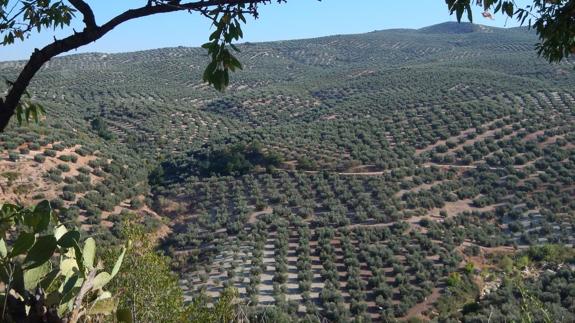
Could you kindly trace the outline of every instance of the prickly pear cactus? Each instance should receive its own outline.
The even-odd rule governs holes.
[[[102,263],[96,261],[96,242],[92,237],[82,241],[80,231],[70,230],[60,223],[54,215],[48,201],[42,201],[32,209],[6,203],[0,207],[0,280],[3,285],[3,290],[0,294],[0,322],[76,322],[82,318],[96,318],[114,314],[117,303],[112,294],[104,290],[105,285],[119,272],[125,253],[124,247],[111,272],[104,271]]]

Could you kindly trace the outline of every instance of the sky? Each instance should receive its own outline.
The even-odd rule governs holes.
[[[397,28],[420,28],[447,21],[455,21],[454,17],[449,14],[444,0],[356,0],[352,1],[338,0],[289,0],[283,4],[272,3],[261,8],[259,20],[249,20],[247,25],[243,27],[245,42],[256,42],[310,38],[330,35],[363,33],[378,30]],[[211,27],[207,19],[197,14],[181,13],[163,14],[131,21],[119,26],[96,42],[69,53],[102,52],[111,53],[180,46],[199,46],[207,41]],[[76,20],[68,29],[54,31],[48,30],[33,35],[24,42],[18,42],[12,45],[0,48],[0,61],[22,59],[28,58],[34,49],[43,47],[55,38],[64,38],[72,32],[84,28],[79,13]],[[147,0],[87,0],[94,10],[97,22],[101,24],[127,9],[141,7]],[[478,7],[475,13],[475,23],[500,27],[516,27],[517,23],[497,14],[494,20],[483,18]],[[524,7],[530,0],[518,0],[517,4]]]

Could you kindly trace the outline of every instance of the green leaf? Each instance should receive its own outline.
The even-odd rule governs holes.
[[[35,240],[35,236],[33,233],[29,233],[23,232],[14,243],[14,245],[10,253],[10,258],[26,253],[34,244]]]
[[[83,256],[83,262],[84,266],[90,269],[94,268],[94,262],[96,250],[96,246],[95,241],[94,239],[90,237],[90,238],[86,239],[84,243],[84,246],[82,254]]]
[[[74,273],[74,269],[78,269],[78,266],[76,260],[71,258],[67,258],[69,259],[64,259],[60,264],[60,271],[63,276],[68,277]]]
[[[240,11],[238,11],[238,16],[241,21],[245,24],[247,23],[247,22],[242,12]]]
[[[121,266],[126,252],[126,247],[122,248],[122,251],[115,264],[111,272],[111,278],[113,278],[118,272]]]
[[[220,34],[221,34],[221,30],[218,28],[217,30],[212,33],[209,37],[209,40],[212,41],[218,39]]]
[[[514,6],[512,2],[505,2],[502,7],[503,11],[510,17],[512,17],[514,13]]]
[[[34,232],[38,233],[46,230],[49,224],[51,215],[51,207],[48,201],[44,200],[37,205],[31,213],[24,215],[24,224],[32,228],[33,228]]]
[[[243,69],[243,67],[241,63],[237,58],[232,55],[230,55],[230,61],[229,61],[231,65],[240,69]]]
[[[73,248],[75,244],[79,243],[80,237],[80,232],[76,231],[70,231],[66,233],[58,240],[58,245],[64,248]]]
[[[94,277],[93,285],[93,289],[96,290],[100,289],[106,285],[112,278],[112,276],[108,273],[106,272],[102,272],[100,273]]]
[[[501,10],[503,2],[499,1],[497,5],[494,10],[494,13],[498,13]]]
[[[5,239],[0,239],[0,257],[5,258],[7,257],[8,253],[5,241],[3,240]]]
[[[49,274],[52,269],[52,264],[48,261],[41,265],[32,269],[26,270],[24,273],[24,286],[26,290],[32,290],[38,286],[40,282],[44,279],[45,276]]]
[[[54,236],[51,235],[47,236],[42,236],[38,238],[33,246],[29,251],[25,259],[26,269],[30,269],[41,265],[45,262],[49,261],[57,247],[57,242]]]
[[[11,286],[18,294],[23,295],[24,295],[26,291],[24,285],[24,274],[21,266],[16,266],[14,271],[12,273],[12,282]]]
[[[40,282],[40,286],[45,290],[46,290],[50,289],[52,285],[56,280],[60,273],[60,270],[58,269],[54,269]]]
[[[489,9],[493,4],[496,1],[494,0],[485,0],[483,1],[484,5],[484,11],[490,10]]]
[[[74,257],[78,266],[79,271],[84,277],[85,273],[85,268],[83,259],[83,255],[81,250],[78,244],[75,244],[73,248],[74,252]]]
[[[42,200],[34,209],[34,213],[38,215],[42,215],[46,216],[51,214],[52,209],[48,200]]]
[[[473,15],[471,7],[469,4],[466,4],[466,8],[465,6],[468,16],[468,19],[472,24],[473,20]]]
[[[76,284],[79,280],[79,276],[78,275],[75,275],[68,277],[62,284],[59,289],[59,292],[64,295],[70,292],[76,285]]]
[[[103,291],[105,292],[101,292],[96,299],[96,300],[100,300],[112,298],[112,296],[111,292],[107,291]]]
[[[213,61],[209,63],[204,72],[203,76],[203,80],[209,82],[217,66],[217,62],[215,61]]]
[[[238,36],[240,36],[236,39],[242,38],[244,37],[243,30],[242,32],[241,26],[240,24],[236,22],[236,29],[238,33]]]
[[[112,298],[105,298],[107,299],[98,300],[94,301],[89,307],[87,313],[89,315],[106,315],[110,314],[114,311],[116,307],[116,303],[114,299]]]
[[[206,43],[201,46],[202,48],[207,49],[209,50],[213,48],[215,44],[213,43],[215,42],[210,42]]]
[[[232,44],[230,44],[230,46],[233,50],[234,48],[234,51],[238,52],[242,52],[241,51],[236,45]]]
[[[44,200],[37,205],[33,211],[33,215],[38,219],[36,224],[34,228],[36,233],[46,230],[50,222],[51,215],[52,211],[50,203],[48,201]]]
[[[54,235],[57,240],[60,240],[62,236],[68,232],[65,226],[63,225],[59,225],[54,231]]]
[[[458,22],[461,22],[462,17],[464,12],[464,10],[462,6],[457,6],[456,11],[456,18]]]
[[[63,294],[62,298],[60,300],[61,307],[59,307],[58,311],[62,310],[63,308],[64,312],[73,310],[75,298],[77,296],[81,289],[82,288],[78,286],[72,286],[72,287],[67,293]],[[77,285],[77,283],[82,281],[83,280],[79,279],[76,284]]]

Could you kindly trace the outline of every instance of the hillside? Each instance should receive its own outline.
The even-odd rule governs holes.
[[[49,62],[30,86],[30,95],[45,105],[49,114],[41,125],[15,126],[0,135],[0,191],[4,200],[28,203],[48,197],[60,216],[112,243],[122,218],[130,211],[139,214],[147,227],[159,233],[161,245],[172,257],[189,300],[201,291],[215,297],[227,286],[236,287],[249,307],[274,305],[293,317],[324,317],[335,322],[361,316],[378,321],[412,317],[461,319],[458,309],[475,298],[454,301],[451,278],[472,262],[478,271],[490,269],[490,259],[546,243],[573,245],[575,237],[575,77],[573,61],[552,65],[535,56],[535,35],[524,29],[500,29],[476,25],[447,23],[416,30],[393,30],[292,41],[241,44],[240,58],[245,70],[233,75],[231,87],[220,94],[200,81],[206,58],[203,49],[179,47],[120,54],[93,53],[65,56]],[[0,62],[0,74],[11,80],[24,62]],[[470,284],[479,288],[488,283],[486,276],[470,274]]]

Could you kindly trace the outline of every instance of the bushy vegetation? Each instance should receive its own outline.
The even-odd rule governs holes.
[[[575,177],[574,76],[568,72],[571,62],[550,66],[532,56],[533,36],[524,30],[474,29],[446,35],[455,26],[447,24],[423,30],[400,30],[287,42],[243,45],[240,60],[248,62],[244,73],[236,75],[227,93],[216,93],[194,80],[204,62],[199,49],[178,48],[113,55],[86,54],[55,59],[31,86],[31,93],[47,106],[48,117],[41,126],[13,127],[0,136],[2,174],[22,174],[0,178],[1,192],[15,199],[48,199],[60,221],[86,229],[107,247],[127,238],[125,222],[133,211],[142,226],[153,231],[144,239],[140,233],[130,236],[134,243],[124,258],[132,270],[119,273],[108,287],[126,297],[119,301],[120,309],[134,311],[138,320],[218,319],[239,313],[253,321],[362,321],[391,321],[411,318],[478,321],[493,312],[497,319],[521,320],[522,289],[529,290],[552,318],[570,318],[568,287],[572,279],[568,270],[555,268],[522,286],[505,281],[490,294],[480,299],[483,261],[502,250],[510,253],[500,268],[517,268],[514,250],[528,250],[530,262],[568,263],[566,250],[548,246],[575,244],[573,186]],[[17,63],[0,63],[0,71],[8,77],[18,72]],[[135,290],[146,283],[170,286],[164,294],[156,288]],[[500,270],[488,273],[494,279],[512,271]],[[212,305],[222,309],[223,316],[205,309]],[[195,310],[183,306],[182,294]],[[162,254],[154,249],[157,235]],[[77,71],[91,69],[89,78]]]
[[[165,162],[149,176],[152,183],[160,183],[168,178],[174,177],[179,178],[186,175],[191,176],[209,177],[214,176],[239,176],[248,174],[253,172],[257,169],[266,169],[277,167],[281,164],[282,160],[279,155],[269,152],[264,151],[261,145],[256,143],[248,145],[240,144],[228,146],[220,150],[212,150],[195,152],[188,154],[186,159],[182,161],[177,161]]]
[[[3,322],[40,322],[44,321],[57,322],[102,321],[104,316],[110,317],[116,310],[114,300],[111,293],[103,289],[118,273],[122,264],[125,250],[120,251],[117,260],[113,260],[110,272],[103,271],[102,264],[96,260],[96,244],[94,238],[88,238],[82,242],[79,231],[69,229],[54,220],[49,201],[42,201],[32,209],[10,204],[0,205],[0,217],[3,224],[0,234],[1,282],[5,290],[0,296],[3,305],[0,317]]]

